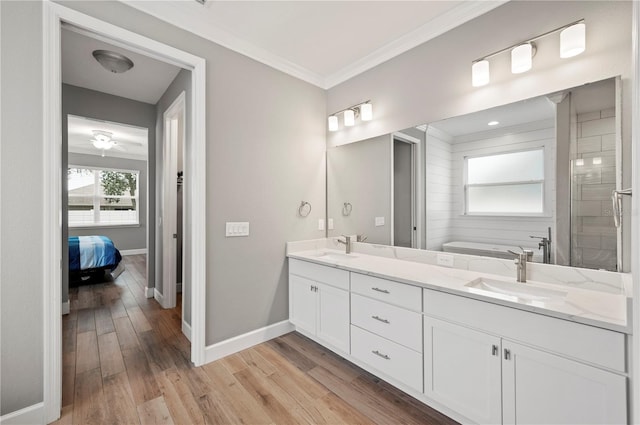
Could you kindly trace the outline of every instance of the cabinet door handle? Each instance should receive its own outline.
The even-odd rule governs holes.
[[[390,360],[390,356],[387,355],[379,352],[378,350],[373,350],[372,353],[378,356],[387,360]]]
[[[372,290],[383,293],[387,294],[391,293],[389,291],[385,289],[381,289],[376,287],[373,287]]]
[[[510,360],[511,358],[511,353],[509,349],[504,349],[504,359],[506,360]]]
[[[498,355],[498,350],[499,352],[498,346],[494,344],[493,346],[492,344],[492,355],[494,356]]]
[[[372,316],[370,316],[374,319],[378,321],[382,322],[386,324],[390,324],[390,321],[386,319],[380,317],[376,315]]]

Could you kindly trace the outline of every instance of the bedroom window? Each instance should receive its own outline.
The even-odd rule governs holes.
[[[109,226],[120,225],[139,225],[139,172],[135,171],[111,169],[99,169],[95,168],[71,166],[68,170],[68,221],[70,227]]]
[[[531,150],[520,151],[465,158],[465,213],[471,215],[488,215],[521,216],[542,215],[544,211],[544,147]]]

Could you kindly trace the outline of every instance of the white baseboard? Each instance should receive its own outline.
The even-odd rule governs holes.
[[[182,320],[182,333],[186,336],[189,341],[191,341],[191,326],[184,320]]]
[[[134,249],[124,250],[120,250],[121,255],[123,256],[134,255],[147,254],[147,249],[145,248],[141,249]]]
[[[160,305],[164,307],[164,297],[162,293],[161,293],[156,289],[154,289],[154,295],[153,297],[157,300]]]
[[[211,362],[259,344],[290,332],[294,330],[294,326],[287,320],[285,320],[229,339],[206,347],[205,350],[205,363]]]
[[[148,298],[154,298],[155,296],[155,288],[149,287],[145,287],[145,297]]]
[[[70,301],[68,300],[64,302],[62,302],[62,306],[61,309],[62,315],[66,315],[70,313]]]
[[[31,424],[44,424],[44,403],[41,402],[14,412],[9,413],[0,417],[0,424],[4,425]]]

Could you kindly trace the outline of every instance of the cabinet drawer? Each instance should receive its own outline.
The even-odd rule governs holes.
[[[349,272],[332,267],[320,265],[305,261],[294,259],[289,259],[289,272],[292,274],[303,277],[318,282],[333,286],[345,290],[349,290]]]
[[[626,358],[625,335],[620,333],[574,322],[508,307],[435,291],[424,290],[424,314],[437,317],[495,334],[513,340],[536,346],[556,353],[622,372],[626,372]]]
[[[378,335],[379,335],[419,352],[422,352],[422,315],[399,307],[365,297],[354,293],[351,298],[351,323]]]
[[[376,299],[418,312],[421,312],[422,308],[421,292],[422,288],[410,285],[356,273],[351,273],[352,292]]]
[[[353,357],[371,366],[382,373],[418,391],[422,392],[423,388],[422,355],[419,353],[364,330],[356,326],[351,326],[351,353]]]

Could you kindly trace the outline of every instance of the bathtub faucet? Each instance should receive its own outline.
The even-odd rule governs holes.
[[[543,249],[543,263],[547,264],[551,264],[551,227],[548,227],[548,237],[530,236],[530,238],[541,239],[538,245],[539,249]]]

